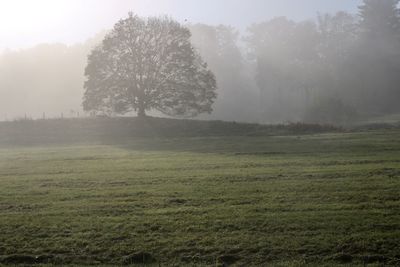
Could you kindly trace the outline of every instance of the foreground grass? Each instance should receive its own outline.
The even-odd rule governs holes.
[[[378,131],[374,132],[275,137],[235,137],[164,139],[140,139],[120,145],[79,145],[0,149],[0,261],[4,264],[31,263],[120,265],[124,264],[201,265],[288,266],[349,264],[400,265],[400,131]]]

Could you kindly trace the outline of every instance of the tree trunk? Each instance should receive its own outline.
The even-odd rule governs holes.
[[[146,115],[145,110],[143,106],[140,106],[138,110],[137,116],[140,117],[146,117]]]
[[[145,94],[146,93],[142,90],[138,92],[138,98],[137,96],[138,104],[138,109],[137,116],[142,118],[147,116],[145,112],[146,110],[146,105],[145,98],[146,100]]]
[[[143,100],[141,99],[143,98],[139,99],[138,108],[137,116],[140,117],[146,117],[145,109],[145,105]]]

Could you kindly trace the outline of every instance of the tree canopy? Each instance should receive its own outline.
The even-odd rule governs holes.
[[[124,114],[135,110],[139,116],[144,116],[146,111],[154,109],[171,116],[185,116],[192,117],[202,113],[211,113],[213,103],[216,97],[216,80],[214,75],[193,47],[190,41],[191,34],[189,30],[168,17],[152,17],[144,19],[130,13],[128,18],[120,20],[109,34],[107,34],[101,45],[97,46],[88,57],[88,64],[85,71],[86,80],[83,106],[86,111],[105,114]]]

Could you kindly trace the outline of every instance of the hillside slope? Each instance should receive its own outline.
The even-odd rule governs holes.
[[[183,120],[148,117],[144,118],[130,118],[122,117],[119,118],[64,119],[50,120],[30,120],[7,122],[0,122],[0,146],[25,145],[57,144],[80,143],[111,143],[128,141],[133,138],[138,137],[151,137],[155,138],[164,137],[199,137],[222,136],[257,136],[276,135],[299,134],[329,132],[337,131],[340,129],[330,126],[299,124],[279,125],[267,126],[269,125],[237,123],[233,122],[213,121]]]

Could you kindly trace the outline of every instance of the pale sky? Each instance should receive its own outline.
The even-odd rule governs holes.
[[[297,20],[314,18],[317,13],[336,12],[342,10],[352,12],[357,12],[357,7],[362,0],[0,0],[0,51],[6,48],[15,49],[30,47],[40,43],[48,43],[59,42],[69,44],[82,42],[91,37],[101,30],[111,28],[116,21],[131,11],[142,16],[167,14],[182,22],[186,21],[194,23],[200,22],[214,25],[219,24],[226,24],[234,26],[243,30],[250,24],[280,16],[285,16]]]

